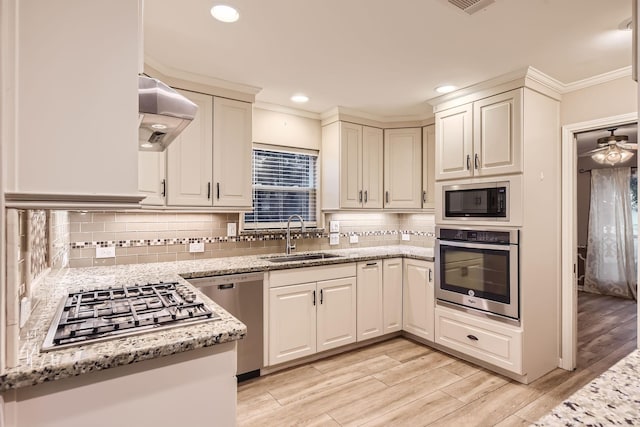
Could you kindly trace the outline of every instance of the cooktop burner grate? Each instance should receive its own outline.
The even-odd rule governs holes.
[[[155,329],[161,329],[193,323],[219,319],[220,317],[206,306],[188,286],[174,282],[161,282],[142,285],[136,285],[114,288],[71,293],[61,301],[42,348],[44,351],[64,347],[140,333]]]

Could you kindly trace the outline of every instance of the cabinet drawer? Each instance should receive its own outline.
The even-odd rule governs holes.
[[[323,266],[295,268],[283,270],[278,270],[269,272],[269,288],[282,286],[286,286],[295,284],[320,281],[356,276],[356,263],[349,263],[347,264],[336,264]]]
[[[447,347],[516,373],[522,374],[522,332],[520,328],[510,326],[495,321],[465,314],[457,311],[437,306],[435,312],[436,322],[435,329],[436,343]]]

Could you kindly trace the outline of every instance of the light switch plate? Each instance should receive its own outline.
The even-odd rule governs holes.
[[[341,230],[340,229],[339,221],[330,221],[330,232],[333,233],[337,233]]]
[[[338,245],[339,243],[339,237],[340,237],[338,233],[331,233],[329,237],[329,244],[332,245]]]
[[[349,238],[349,242],[353,244],[354,243],[358,243],[359,241],[359,236],[357,235],[350,235]]]
[[[230,237],[235,237],[237,233],[237,230],[236,223],[228,223],[227,226],[227,236]]]
[[[100,259],[101,258],[113,258],[116,256],[115,251],[115,247],[96,247],[96,258]]]
[[[199,253],[204,252],[204,242],[195,242],[189,244],[189,252],[192,253]]]
[[[407,233],[403,233],[402,236],[402,241],[410,241],[410,235]]]

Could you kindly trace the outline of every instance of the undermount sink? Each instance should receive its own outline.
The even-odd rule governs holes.
[[[280,263],[295,261],[314,260],[319,260],[326,259],[342,257],[339,255],[323,253],[307,253],[305,254],[295,254],[279,256],[275,256],[263,257],[262,259],[269,261],[269,262]]]

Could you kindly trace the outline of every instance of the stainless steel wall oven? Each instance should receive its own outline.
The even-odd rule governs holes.
[[[486,229],[443,227],[436,227],[435,259],[436,281],[436,296],[437,300],[475,309],[514,319],[519,319],[519,243],[520,233],[518,229]]]

